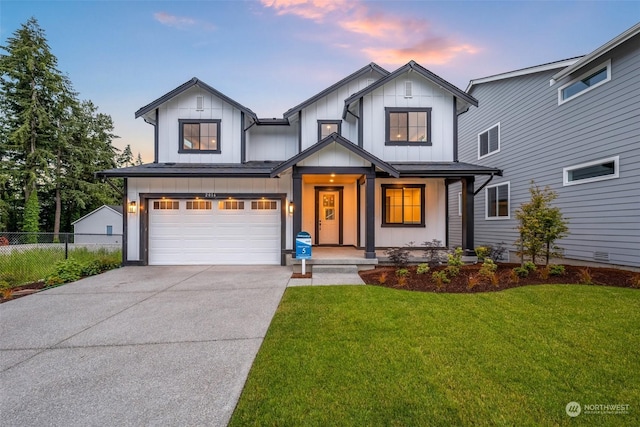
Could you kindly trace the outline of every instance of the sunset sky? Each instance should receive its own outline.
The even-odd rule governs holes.
[[[0,44],[5,45],[8,37],[33,15],[44,30],[60,70],[69,76],[80,98],[91,100],[115,120],[118,148],[130,143],[135,154],[141,153],[145,161],[152,161],[153,127],[133,117],[136,110],[192,78],[197,77],[255,112],[260,117],[280,117],[287,110],[370,62],[375,62],[391,72],[412,59],[462,89],[473,79],[586,54],[640,21],[640,1],[362,1],[358,0],[164,1],[57,1],[1,0],[0,5]]]

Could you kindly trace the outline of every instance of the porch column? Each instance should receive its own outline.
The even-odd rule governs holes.
[[[365,204],[366,204],[365,211],[365,258],[370,259],[376,258],[375,247],[375,166],[372,166],[370,171],[366,175]]]
[[[297,171],[294,165],[292,173],[292,182],[293,202],[294,206],[293,217],[292,242],[293,240],[292,253],[292,258],[295,258],[295,245],[296,235],[301,231],[302,203],[302,179],[301,174]]]
[[[461,180],[462,186],[462,248],[464,251],[464,255],[471,256],[475,255],[474,246],[474,185],[475,177],[468,177]]]

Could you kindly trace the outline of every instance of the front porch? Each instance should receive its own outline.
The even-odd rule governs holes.
[[[314,246],[312,249],[312,258],[306,261],[306,268],[307,272],[317,272],[346,273],[355,272],[363,270],[373,269],[378,263],[378,258],[363,258],[363,250],[352,246],[332,247],[322,247]],[[293,273],[301,273],[301,268],[302,260],[296,258],[291,254],[286,257],[286,265],[293,266]]]

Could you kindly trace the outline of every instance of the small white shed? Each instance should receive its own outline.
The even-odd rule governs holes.
[[[122,206],[112,205],[103,205],[72,223],[74,227],[74,242],[84,244],[121,244],[123,231],[123,210]]]

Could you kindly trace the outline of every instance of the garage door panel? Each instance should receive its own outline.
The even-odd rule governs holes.
[[[149,265],[202,265],[225,264],[235,265],[252,264],[280,264],[280,235],[281,231],[279,201],[274,206],[278,209],[251,209],[251,201],[245,201],[243,209],[220,209],[225,203],[212,202],[212,209],[186,209],[186,200],[180,200],[179,209],[154,209],[154,203],[149,203]],[[173,207],[176,205],[164,203],[163,206]],[[238,206],[227,203],[226,206]]]

